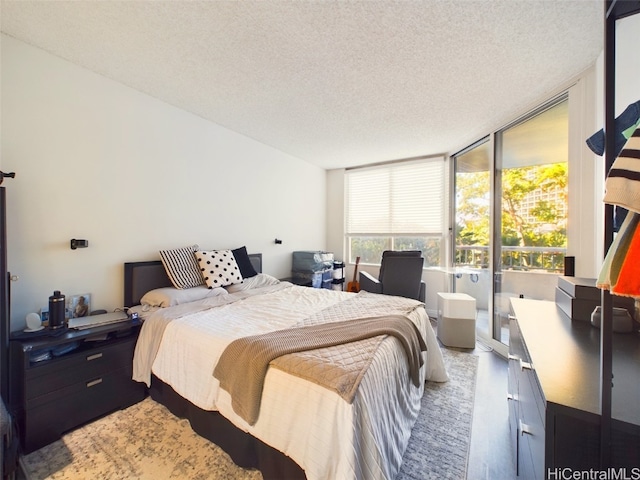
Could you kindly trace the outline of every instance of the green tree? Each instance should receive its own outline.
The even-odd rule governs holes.
[[[534,247],[551,247],[566,248],[566,242],[567,162],[506,169],[502,171],[502,229],[501,234],[503,246]],[[456,237],[458,245],[479,246],[485,247],[489,245],[491,232],[489,224],[491,209],[489,200],[490,178],[488,170],[479,172],[461,173],[456,174]],[[532,207],[529,200],[534,193],[550,193],[556,193],[556,201],[548,201],[542,194]],[[546,268],[555,261],[545,257],[540,266]]]
[[[503,245],[528,246],[566,247],[566,218],[563,207],[567,201],[567,162],[552,164],[507,169],[503,171],[502,213],[503,217],[502,221],[503,227],[502,231]],[[538,200],[532,208],[525,212],[522,205],[527,197],[536,192],[557,192],[557,199],[554,203],[544,199]],[[524,220],[527,212],[530,220]]]
[[[467,173],[459,173],[456,177],[456,209],[457,213],[456,224],[456,237],[459,245],[465,245],[488,246],[490,239],[490,230],[489,226],[490,216],[490,177],[488,171]]]

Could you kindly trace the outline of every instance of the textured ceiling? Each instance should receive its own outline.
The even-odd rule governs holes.
[[[235,131],[324,168],[335,168],[452,151],[476,140],[592,65],[603,48],[603,1],[597,0],[425,0],[307,1],[303,0],[183,1],[1,1],[2,32]]]

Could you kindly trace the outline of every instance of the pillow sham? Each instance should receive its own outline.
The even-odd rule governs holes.
[[[191,288],[205,284],[194,254],[200,247],[196,244],[191,246],[173,249],[160,250],[159,253],[166,272],[168,276],[175,288],[180,289]]]
[[[243,279],[234,256],[231,250],[199,251],[194,252],[199,266],[201,275],[209,289],[241,283]]]
[[[244,280],[248,278],[253,277],[258,273],[253,266],[247,252],[246,246],[241,246],[243,247],[231,250],[235,258],[241,274]]]
[[[163,307],[164,308],[181,304],[195,301],[210,297],[229,294],[223,287],[211,289],[204,285],[187,289],[178,289],[171,287],[165,287],[152,290],[146,293],[141,299],[141,304],[151,306]]]
[[[236,284],[225,287],[225,290],[230,293],[234,293],[240,291],[248,290],[254,288],[258,288],[266,286],[273,285],[280,283],[280,280],[268,274],[259,273],[255,276],[245,280],[240,284]]]

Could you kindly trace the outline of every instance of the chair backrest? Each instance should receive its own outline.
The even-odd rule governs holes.
[[[382,260],[379,277],[382,287],[382,294],[402,296],[415,299],[419,299],[422,279],[422,273],[424,261],[420,251],[384,251]]]
[[[422,257],[422,252],[417,250],[413,251],[399,251],[387,250],[383,251],[381,265],[378,278],[381,282],[384,275],[385,267],[385,260],[389,258],[402,257]]]

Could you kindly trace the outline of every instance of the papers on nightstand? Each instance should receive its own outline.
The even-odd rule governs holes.
[[[97,326],[107,324],[121,322],[127,320],[129,316],[124,312],[109,312],[109,313],[69,319],[68,323],[68,327],[80,330]]]

